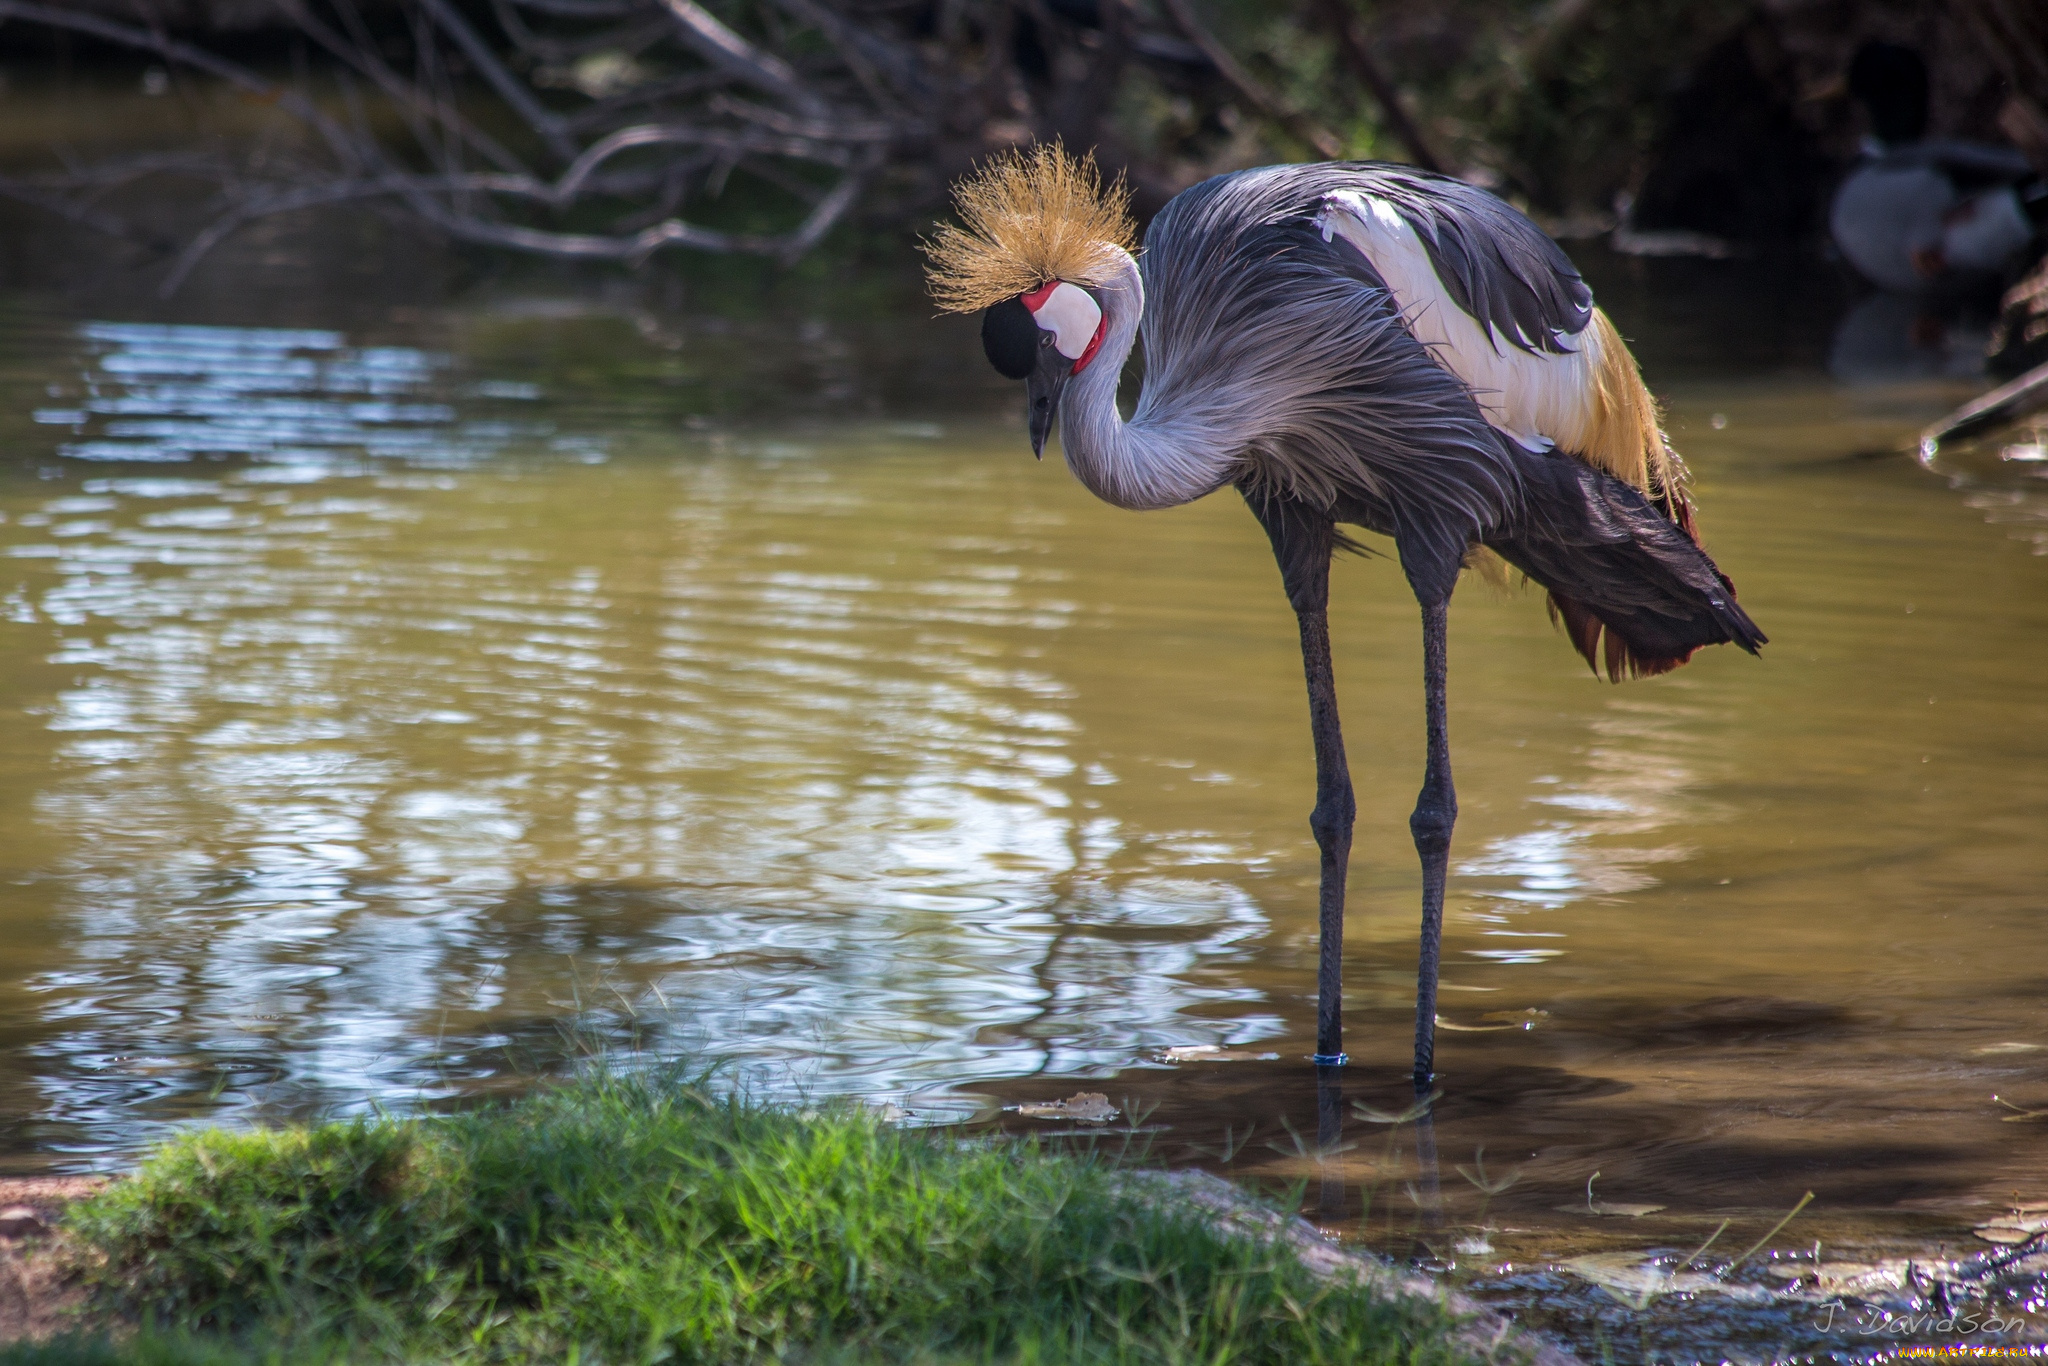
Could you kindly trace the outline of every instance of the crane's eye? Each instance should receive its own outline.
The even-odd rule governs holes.
[[[1011,379],[1027,379],[1034,370],[1041,337],[1049,339],[1051,334],[1041,331],[1026,306],[1016,297],[992,306],[985,314],[981,332],[985,352],[995,370]]]

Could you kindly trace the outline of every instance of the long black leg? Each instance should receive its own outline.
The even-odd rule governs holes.
[[[1291,605],[1297,615],[1308,695],[1317,774],[1317,801],[1309,821],[1320,851],[1317,1043],[1314,1060],[1319,1067],[1343,1065],[1341,972],[1346,877],[1355,812],[1355,802],[1344,751],[1331,661],[1327,613],[1330,560],[1335,545],[1334,524],[1327,513],[1269,491],[1244,489],[1244,496],[1268,533]]]
[[[1418,1094],[1426,1093],[1433,1076],[1434,1037],[1442,920],[1448,858],[1457,805],[1450,764],[1446,719],[1447,603],[1422,607],[1427,743],[1425,780],[1409,824],[1422,866],[1423,894],[1415,1040],[1414,1087]]]
[[[1343,1145],[1343,1106],[1342,1069],[1336,1066],[1317,1066],[1316,1071],[1317,1126],[1317,1150],[1319,1173],[1318,1216],[1332,1222],[1343,1217],[1345,1204],[1345,1184],[1340,1170],[1333,1166]]]
[[[1417,1196],[1424,1228],[1434,1231],[1442,1227],[1443,1221],[1443,1206],[1441,1194],[1433,1109],[1428,1109],[1416,1120],[1413,1132],[1417,1163]]]
[[[1316,1064],[1335,1066],[1347,1061],[1342,1046],[1342,952],[1347,874],[1355,811],[1355,801],[1343,745],[1330,653],[1326,606],[1328,561],[1324,558],[1322,576],[1325,603],[1308,612],[1297,607],[1317,769],[1317,801],[1309,821],[1320,850],[1318,996]]]

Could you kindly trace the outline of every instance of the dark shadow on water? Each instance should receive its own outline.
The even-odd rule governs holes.
[[[1839,1035],[1855,1027],[1853,1016],[1845,1009],[1823,1003],[1767,997],[1726,996],[1613,1022],[1616,1032],[1624,1031],[1639,1047],[1754,1044],[1777,1039],[1813,1041]]]
[[[1825,1248],[1828,1263],[1970,1256],[1985,1249],[1956,1217],[1924,1212],[1974,1188],[1971,1145],[1930,1140],[1924,1132],[1889,1143],[1825,1135],[1781,1142],[1712,1139],[1712,1117],[1630,1102],[1634,1087],[1555,1068],[1462,1070],[1424,1117],[1387,1125],[1412,1096],[1400,1066],[1317,1069],[1300,1059],[1139,1069],[1088,1085],[1145,1122],[1139,1148],[1154,1160],[1217,1171],[1288,1201],[1324,1231],[1450,1280],[1481,1300],[1567,1341],[1590,1361],[1863,1360],[1888,1343],[1953,1341],[1936,1328],[1906,1333],[1909,1310],[1872,1308],[1852,1294],[1832,1317],[1819,1297],[1784,1299],[1789,1282],[1770,1271],[1775,1259]],[[1734,1270],[1731,1293],[1653,1294],[1636,1305],[1565,1267],[1575,1258],[1664,1258],[1671,1269],[1727,1219],[1727,1256],[1762,1235],[1810,1189],[1816,1202],[1770,1243],[1774,1252]],[[1791,1030],[1819,1034],[1851,1027],[1836,1012],[1795,1001],[1719,998],[1668,1011],[1644,1046],[1659,1050],[1753,1045]],[[1978,1314],[2038,1311],[2038,1278],[2001,1280],[1969,1302]],[[1075,1086],[1044,1081],[983,1087],[1006,1103],[1057,1099]],[[1126,1145],[1115,1119],[1091,1139],[1065,1126],[1054,1142]],[[1848,1334],[1843,1327],[1897,1311],[1892,1336]],[[1596,1202],[1648,1207],[1638,1216],[1595,1214],[1586,1204],[1597,1165]],[[1005,1114],[996,1127],[1022,1137],[1050,1126]]]

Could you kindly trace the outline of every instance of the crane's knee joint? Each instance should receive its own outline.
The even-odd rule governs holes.
[[[1355,801],[1351,793],[1347,791],[1340,794],[1332,794],[1321,799],[1310,815],[1309,824],[1320,846],[1327,848],[1337,839],[1348,837],[1355,820]]]
[[[1410,819],[1410,829],[1418,851],[1426,855],[1436,855],[1448,852],[1457,815],[1456,802],[1438,803],[1426,799],[1416,807]]]

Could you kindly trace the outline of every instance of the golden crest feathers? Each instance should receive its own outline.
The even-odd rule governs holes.
[[[1073,159],[1057,142],[999,154],[954,186],[954,204],[964,226],[946,223],[920,245],[928,259],[927,284],[934,299],[945,311],[972,313],[1056,279],[1083,285],[1105,283],[1115,265],[1115,248],[1135,251],[1135,224],[1130,212],[1130,194],[1121,177],[1105,187],[1092,155]]]

